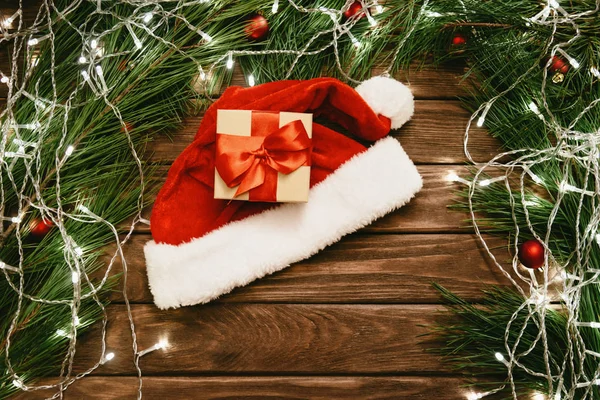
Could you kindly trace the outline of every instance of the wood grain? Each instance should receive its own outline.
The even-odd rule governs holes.
[[[455,99],[460,96],[469,96],[462,81],[462,76],[466,73],[465,65],[458,63],[450,63],[437,67],[433,66],[430,61],[425,63],[415,60],[407,70],[398,72],[394,74],[395,78],[409,86],[415,98],[420,100],[445,99]],[[230,84],[244,87],[248,86],[246,78],[237,64],[235,73]],[[371,75],[376,76],[381,74],[385,71],[383,67],[375,67],[372,71]]]
[[[165,337],[172,345],[166,350],[159,350],[145,356],[141,362],[145,375],[233,374],[309,374],[313,375],[334,374],[414,374],[450,372],[440,359],[425,351],[433,345],[420,336],[428,331],[424,325],[435,323],[434,315],[443,307],[424,305],[316,305],[280,304],[211,304],[203,306],[162,311],[151,305],[133,305],[133,316],[138,330],[138,342],[141,349],[149,348]],[[132,375],[135,371],[131,359],[131,338],[125,305],[112,305],[109,309],[109,327],[107,335],[107,348],[116,354],[115,358],[101,367],[96,373],[104,375]],[[78,371],[96,361],[100,350],[99,327],[77,341],[80,346],[76,362]]]
[[[453,164],[464,163],[466,159],[463,149],[463,140],[464,130],[470,114],[462,108],[460,102],[451,100],[416,100],[415,105],[415,113],[411,121],[399,130],[391,134],[398,138],[406,152],[416,164]],[[170,163],[191,143],[199,127],[202,115],[186,119],[182,129],[173,134],[171,139],[164,135],[157,138],[149,147],[150,161]],[[471,139],[469,148],[474,160],[483,162],[487,161],[500,151],[499,142],[491,136],[482,128],[473,127],[470,134]]]
[[[146,377],[143,383],[145,389],[144,400],[158,400],[171,399],[175,397],[189,399],[303,399],[324,400],[336,399],[377,400],[393,399],[416,400],[426,400],[440,398],[447,400],[464,400],[468,390],[461,387],[464,383],[460,378],[450,377],[341,377],[301,377],[295,376],[285,377],[271,376],[265,377]],[[137,380],[132,377],[89,377],[74,385],[67,393],[65,399],[128,400],[135,398],[137,385]]]
[[[431,283],[436,282],[443,285],[469,300],[476,301],[481,299],[481,288],[485,285],[504,284],[508,283],[498,270],[486,259],[474,235],[446,234],[416,235],[379,235],[353,234],[307,260],[303,261],[270,276],[260,279],[245,287],[236,289],[229,295],[222,297],[218,302],[231,303],[249,302],[282,303],[401,303],[407,304],[436,303],[440,300],[438,293],[431,288]],[[151,238],[146,235],[135,235],[125,249],[129,272],[128,283],[128,296],[131,301],[139,303],[152,303],[152,297],[148,287],[143,246]],[[498,259],[502,261],[509,258],[503,239],[489,237],[489,245],[496,248]],[[122,295],[120,290],[113,293],[112,301],[122,302]],[[117,261],[114,272],[121,272],[121,265]]]

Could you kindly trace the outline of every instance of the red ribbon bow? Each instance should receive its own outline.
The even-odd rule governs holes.
[[[303,165],[309,165],[312,147],[311,141],[303,124],[300,120],[295,120],[281,127],[277,130],[265,136],[241,136],[222,134],[217,134],[215,166],[219,174],[228,187],[232,188],[239,185],[234,197],[258,187],[268,182],[270,187],[276,189],[277,179],[277,172],[288,174],[296,170]],[[274,202],[276,195],[276,191],[271,190]]]

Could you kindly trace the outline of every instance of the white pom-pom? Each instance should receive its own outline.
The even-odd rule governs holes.
[[[414,98],[409,88],[395,79],[381,76],[377,76],[366,80],[356,87],[356,90],[371,108],[376,113],[385,116],[391,120],[391,128],[395,129],[399,128],[407,122],[412,116],[414,112]]]

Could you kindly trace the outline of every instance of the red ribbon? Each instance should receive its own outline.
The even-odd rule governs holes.
[[[239,185],[234,197],[257,188],[263,189],[257,195],[257,200],[268,201],[277,201],[276,196],[278,173],[289,174],[304,165],[310,165],[311,141],[303,124],[300,120],[293,121],[273,131],[268,128],[279,127],[279,114],[255,112],[252,118],[252,136],[242,136],[222,134],[217,134],[216,147],[216,168],[223,181],[231,188]]]

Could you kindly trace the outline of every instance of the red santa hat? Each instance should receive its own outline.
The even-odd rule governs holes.
[[[173,163],[165,183],[158,195],[151,215],[151,229],[154,240],[147,243],[144,249],[150,286],[156,305],[162,309],[206,303],[230,291],[309,257],[348,234],[407,203],[423,185],[416,168],[396,139],[387,136],[390,130],[401,127],[413,115],[414,103],[410,90],[398,81],[385,77],[373,77],[354,89],[335,79],[323,78],[304,81],[280,81],[249,88],[231,87],[207,110],[194,140]],[[216,121],[217,109],[231,109],[300,112],[310,113],[340,125],[361,141],[376,142],[368,147],[319,123],[313,123],[313,143],[309,199],[307,203],[291,203],[275,204],[214,199]]]

